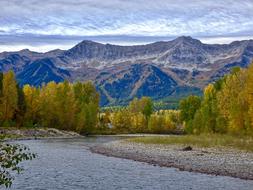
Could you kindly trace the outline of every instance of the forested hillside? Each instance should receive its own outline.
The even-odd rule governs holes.
[[[11,71],[1,75],[1,86],[0,119],[2,127],[52,127],[60,129],[76,131],[82,134],[99,133],[189,133],[197,134],[204,133],[233,133],[251,135],[253,130],[253,65],[246,69],[234,68],[232,72],[214,83],[211,83],[204,88],[203,97],[193,95],[180,101],[180,110],[154,110],[154,104],[151,98],[148,97],[136,98],[131,101],[128,106],[119,108],[115,110],[104,110],[99,114],[99,95],[94,87],[91,82],[83,83],[78,82],[73,84],[66,81],[61,83],[50,82],[37,88],[27,85],[21,88],[16,82],[14,73]]]
[[[203,97],[193,95],[181,100],[179,109],[178,111],[166,110],[162,110],[154,112],[151,99],[144,97],[140,99],[135,99],[130,103],[128,107],[113,111],[112,113],[106,113],[104,117],[107,122],[111,122],[117,131],[134,132],[159,133],[175,133],[182,132],[190,134],[210,133],[252,135],[253,129],[253,65],[252,63],[249,68],[246,69],[234,68],[231,74],[225,76],[216,82],[206,86],[203,93]]]

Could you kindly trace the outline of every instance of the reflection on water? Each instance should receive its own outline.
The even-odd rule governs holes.
[[[33,190],[38,189],[63,190],[92,189],[98,190],[131,189],[146,189],[150,190],[159,189],[176,189],[180,190],[185,189],[196,189],[200,190],[207,189],[220,189],[237,190],[252,189],[253,185],[253,181],[250,181],[227,177],[207,175],[187,172],[182,172],[172,168],[163,168],[129,160],[109,157],[91,153],[88,147],[98,143],[102,143],[114,140],[112,137],[100,137],[98,138],[68,139],[60,139],[21,141],[21,143],[29,146],[32,151],[38,153],[38,158],[24,163],[25,170],[21,175],[17,175],[13,185],[11,189],[17,189],[22,190],[29,189]]]

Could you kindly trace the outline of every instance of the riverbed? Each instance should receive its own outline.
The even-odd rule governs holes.
[[[31,140],[19,141],[16,143],[27,145],[33,152],[37,153],[38,157],[31,161],[27,161],[21,164],[25,170],[19,175],[17,175],[11,189],[26,190],[24,189],[40,190],[44,189],[55,190],[77,190],[81,189],[94,190],[134,189],[145,189],[149,190],[158,189],[181,189],[194,189],[199,190],[208,189],[251,190],[253,186],[253,180],[244,180],[236,178],[203,174],[191,172],[179,171],[178,169],[155,166],[140,162],[124,159],[104,156],[99,154],[91,153],[89,149],[93,146],[97,146],[98,144],[105,143],[119,139],[119,137],[94,137],[90,138],[58,139]]]

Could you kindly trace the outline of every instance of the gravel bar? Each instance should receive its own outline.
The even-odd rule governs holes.
[[[122,158],[149,163],[149,164],[156,165],[163,167],[173,167],[185,171],[198,172],[207,174],[228,176],[240,178],[242,179],[253,180],[253,153],[238,150],[230,149],[208,148],[200,148],[192,147],[192,150],[184,151],[185,147],[178,145],[159,145],[149,144],[135,143],[124,140],[119,141],[115,141],[95,146],[90,148],[93,153],[97,153],[109,156]]]

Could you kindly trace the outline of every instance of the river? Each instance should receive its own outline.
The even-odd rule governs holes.
[[[88,147],[101,143],[107,142],[116,139],[111,137],[100,137],[96,138],[71,139],[58,139],[36,140],[19,141],[18,143],[26,145],[34,152],[38,154],[37,158],[31,161],[25,161],[22,165],[25,169],[21,174],[17,175],[11,189],[24,190],[28,189],[35,190],[77,190],[81,189],[90,190],[121,190],[130,189],[164,190],[171,189],[179,190],[190,189],[203,190],[207,189],[236,190],[253,190],[253,181],[221,176],[217,176],[188,172],[184,172],[173,168],[169,168],[154,166],[144,163],[118,158],[108,157],[90,152]]]

